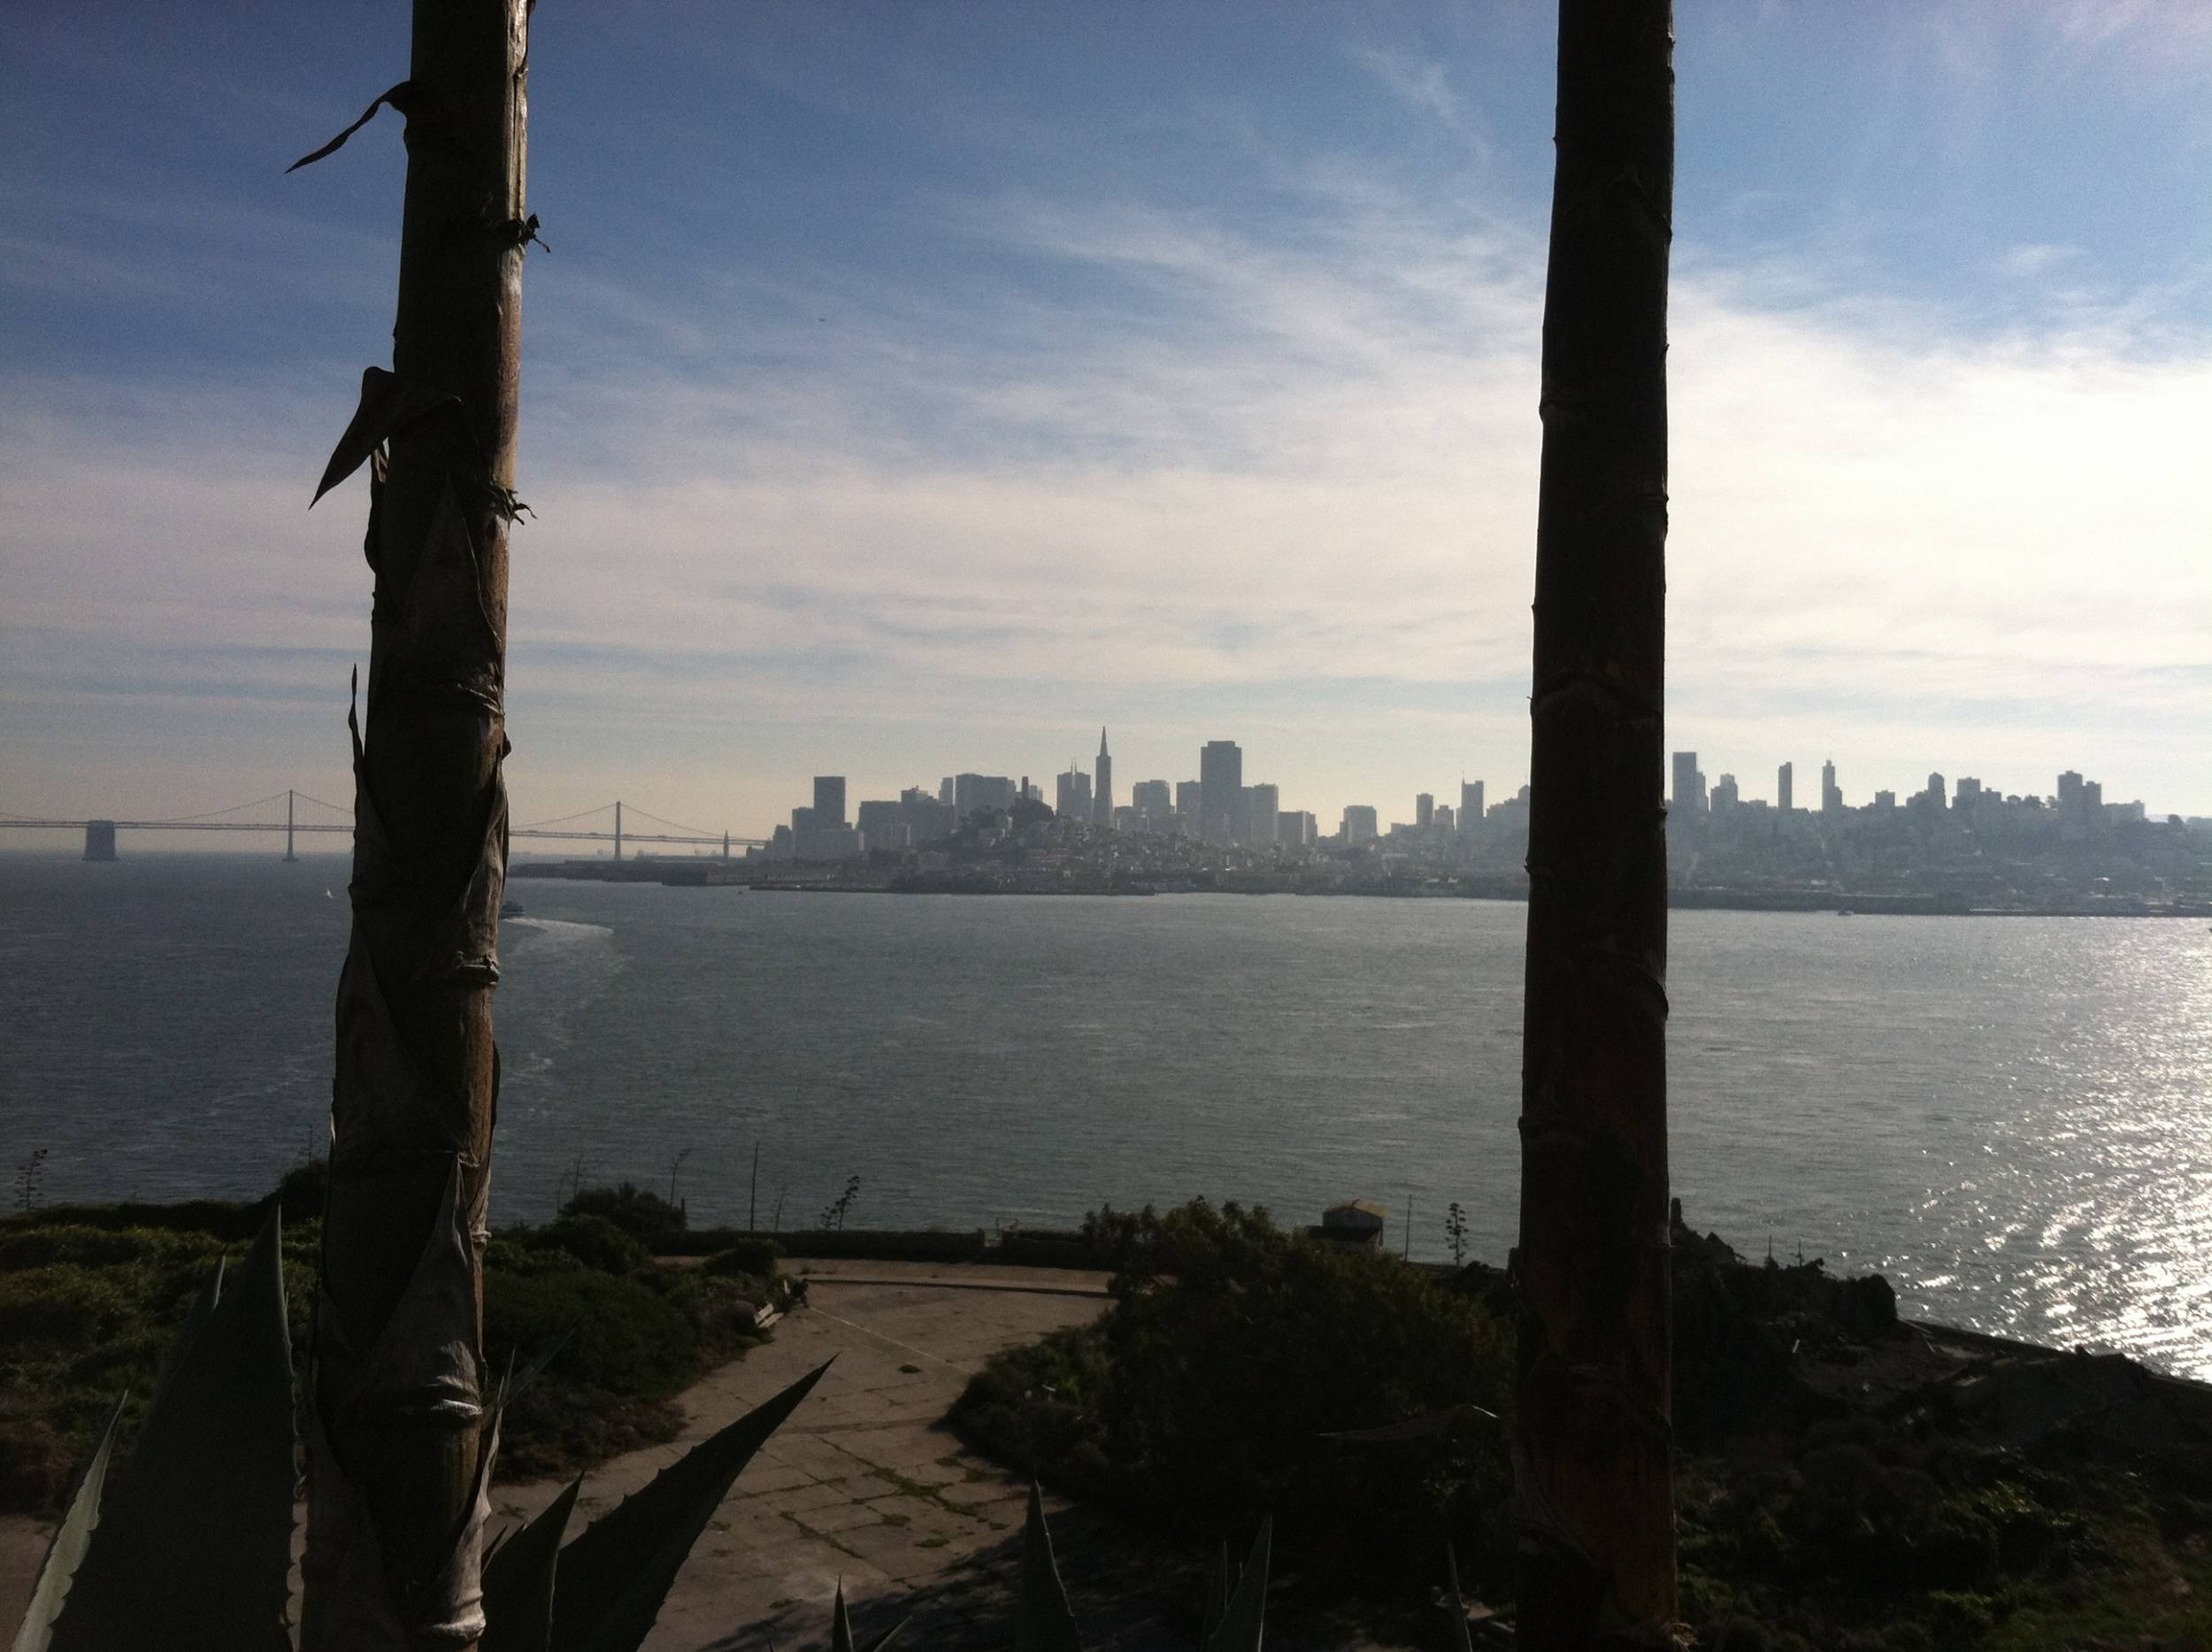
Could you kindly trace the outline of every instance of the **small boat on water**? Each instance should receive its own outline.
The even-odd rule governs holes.
[[[524,908],[517,902],[511,900],[503,901],[500,909],[499,916],[503,918],[517,918],[526,915]]]

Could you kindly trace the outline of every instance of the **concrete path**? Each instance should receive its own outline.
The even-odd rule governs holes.
[[[595,1518],[689,1448],[834,1355],[832,1370],[743,1474],[690,1557],[647,1645],[648,1652],[803,1652],[828,1647],[831,1601],[841,1579],[862,1645],[910,1612],[914,1622],[899,1644],[924,1648],[1010,1647],[1012,1593],[1026,1498],[1026,1482],[963,1448],[941,1421],[972,1375],[996,1351],[1095,1318],[1106,1307],[1105,1275],[1048,1270],[856,1261],[787,1264],[809,1273],[810,1304],[777,1322],[772,1341],[684,1394],[687,1425],[678,1441],[609,1461],[587,1475],[579,1518]],[[1096,1652],[1179,1652],[1193,1643],[1204,1556],[1162,1557],[1105,1519],[1048,1494],[1056,1551],[1087,1645]],[[44,1531],[19,1518],[0,1518],[0,1628],[12,1631],[45,1550]],[[495,1487],[494,1529],[541,1510],[565,1481]],[[1270,1625],[1271,1646],[1357,1647],[1358,1637],[1312,1632],[1284,1637]]]
[[[834,1355],[835,1364],[741,1477],[681,1574],[648,1647],[651,1652],[764,1652],[827,1646],[832,1598],[841,1579],[863,1643],[911,1610],[918,1645],[987,1645],[1010,1642],[1010,1594],[1025,1504],[1025,1483],[964,1448],[941,1421],[969,1379],[992,1354],[1062,1326],[1087,1323],[1106,1307],[1105,1275],[1018,1268],[845,1261],[787,1264],[810,1279],[810,1304],[776,1323],[772,1341],[711,1375],[682,1397],[688,1423],[677,1442],[611,1461],[587,1477],[580,1516],[591,1518],[641,1485],[687,1448]],[[552,1482],[496,1488],[494,1505],[499,1517],[526,1518],[561,1489]],[[1077,1533],[1093,1525],[1056,1498],[1047,1500],[1061,1549],[1074,1568]],[[1156,1615],[1134,1600],[1114,1616],[1141,1620]],[[1119,1645],[1171,1645],[1155,1635]]]

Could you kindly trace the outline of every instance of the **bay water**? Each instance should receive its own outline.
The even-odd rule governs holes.
[[[683,1198],[695,1222],[810,1226],[856,1175],[855,1226],[1071,1225],[1095,1206],[1239,1199],[1304,1223],[1338,1198],[1369,1197],[1390,1208],[1392,1244],[1440,1260],[1449,1204],[1463,1207],[1470,1255],[1502,1261],[1516,1228],[1523,905],[1503,903],[1276,896],[1030,897],[841,895],[517,880],[496,1009],[504,1072],[494,1190],[494,1223],[549,1218],[569,1184],[633,1179]],[[1916,918],[1685,911],[1671,918],[1670,1079],[1672,1179],[1689,1220],[1755,1257],[1824,1256],[1831,1269],[1886,1274],[1908,1312],[2041,1341],[2122,1349],[2166,1370],[2212,1378],[2212,926],[2180,919]],[[108,865],[21,853],[0,857],[0,1156],[12,1179],[41,1147],[38,1200],[257,1196],[326,1135],[334,990],[348,932],[344,859],[141,854]]]

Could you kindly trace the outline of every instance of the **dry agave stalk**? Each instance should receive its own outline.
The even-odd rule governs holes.
[[[365,731],[349,711],[357,795],[352,937],[339,985],[330,1179],[311,1387],[310,1518],[303,1630],[308,1652],[437,1643],[472,1647],[483,1632],[480,1554],[495,1441],[481,1358],[481,1270],[497,1078],[491,1007],[507,849],[503,705],[508,532],[520,507],[513,491],[522,265],[535,225],[525,204],[529,0],[419,0],[408,77],[300,166],[327,156],[387,104],[403,117],[409,154],[392,368],[365,371],[358,405],[317,488],[317,498],[366,465],[371,504],[365,550],[375,580]]]
[[[1662,782],[1667,450],[1665,328],[1673,165],[1671,0],[1560,0],[1555,182],[1543,338],[1543,444],[1537,544],[1520,1233],[1513,1267],[1521,1305],[1515,1464],[1522,1554],[1517,1636],[1537,1652],[1663,1638],[1676,1612],[1670,1436],[1670,1286],[1664,1051],[1666,895]]]

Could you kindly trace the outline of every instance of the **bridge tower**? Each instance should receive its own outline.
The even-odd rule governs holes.
[[[286,863],[295,863],[297,858],[295,849],[295,793],[288,789],[288,803],[285,853],[282,859]]]
[[[723,836],[722,857],[726,860],[730,858],[731,848],[730,834],[726,829]]]
[[[86,821],[83,859],[88,862],[115,862],[118,857],[116,845],[116,823],[111,819],[94,819]]]
[[[622,803],[618,799],[615,803],[613,858],[618,862],[622,857]]]

